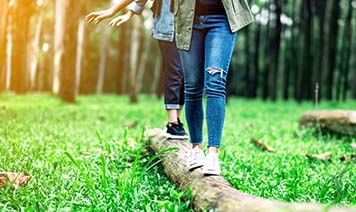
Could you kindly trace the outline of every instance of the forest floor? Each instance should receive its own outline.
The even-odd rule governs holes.
[[[144,142],[140,142],[145,127],[164,127],[166,118],[161,100],[148,96],[140,96],[138,104],[131,105],[127,97],[107,96],[79,96],[77,104],[64,104],[56,97],[44,95],[15,96],[3,93],[0,97],[0,171],[24,172],[32,177],[26,186],[16,188],[9,186],[0,189],[0,207],[3,211],[25,209],[34,210],[63,209],[86,210],[90,209],[128,211],[140,210],[155,211],[184,211],[191,210],[191,195],[187,192],[181,192],[166,178],[157,158],[148,153]],[[355,160],[345,162],[340,160],[341,155],[349,155],[356,152],[350,145],[356,142],[356,138],[321,134],[316,130],[301,130],[298,126],[298,120],[305,111],[315,109],[312,103],[298,104],[294,102],[267,102],[232,98],[228,103],[225,128],[220,157],[222,161],[222,175],[237,188],[253,195],[292,202],[315,202],[329,204],[356,205],[356,177]],[[345,103],[323,102],[319,109],[334,108],[356,109],[356,101],[349,101]],[[332,154],[331,161],[309,160],[305,154],[318,154],[328,152]],[[273,148],[275,152],[271,153],[263,151],[250,142],[254,138]]]

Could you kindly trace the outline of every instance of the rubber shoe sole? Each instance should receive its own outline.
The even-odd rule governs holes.
[[[166,138],[172,139],[185,140],[189,138],[188,135],[182,135],[184,136],[180,135],[173,135],[169,133],[166,133],[164,134]]]
[[[204,164],[202,163],[198,164],[200,163],[195,163],[193,164],[189,164],[188,168],[190,172],[191,171],[193,170],[204,166]]]
[[[206,175],[215,175],[219,176],[220,175],[220,171],[213,169],[204,169],[203,167],[203,174]]]

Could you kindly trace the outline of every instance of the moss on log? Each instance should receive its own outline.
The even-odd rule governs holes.
[[[227,212],[232,211],[308,211],[312,212],[319,211],[355,211],[356,208],[347,208],[335,207],[329,208],[326,206],[316,204],[296,203],[286,203],[278,201],[269,200],[253,196],[242,192],[236,189],[221,176],[204,176],[202,173],[202,167],[191,172],[186,169],[187,155],[191,147],[187,140],[177,140],[164,138],[163,133],[160,129],[155,129],[146,131],[146,139],[148,140],[149,146],[155,153],[166,152],[161,157],[163,167],[166,174],[170,179],[174,183],[182,190],[191,190],[193,199],[193,206],[196,211],[206,210],[221,211]],[[166,151],[167,149],[171,149],[171,151]]]
[[[356,111],[338,110],[330,110],[328,111],[317,111],[307,112],[301,117],[300,122],[300,127],[310,127],[319,128],[324,131],[334,132],[335,133],[347,135],[356,136]]]

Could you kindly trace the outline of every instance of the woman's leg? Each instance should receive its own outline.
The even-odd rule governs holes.
[[[205,62],[204,66],[205,70],[205,88],[207,96],[206,112],[206,116],[208,131],[208,152],[216,153],[221,143],[222,132],[224,124],[226,100],[226,84],[229,66],[230,64],[236,38],[237,34],[230,31],[229,25],[226,16],[222,15],[216,15],[207,17],[206,23],[209,27],[205,39]]]
[[[179,53],[174,42],[163,41],[159,40],[158,42],[162,54],[164,66],[164,94],[165,109],[166,107],[168,117],[167,132],[170,136],[174,136],[174,138],[185,138],[186,134],[183,127],[179,121],[179,112],[183,106],[181,98],[181,93],[184,92],[182,85],[183,83],[183,73],[181,65]]]
[[[191,47],[188,51],[180,50],[181,61],[184,73],[185,106],[185,110],[186,118],[190,135],[190,140],[193,146],[201,145],[203,139],[202,132],[203,122],[204,116],[203,111],[202,100],[204,88],[204,34],[200,30],[194,29],[193,31]]]

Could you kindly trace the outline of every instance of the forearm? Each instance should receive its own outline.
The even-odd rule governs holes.
[[[110,8],[111,12],[113,15],[122,10],[128,5],[135,0],[121,0],[119,1],[114,5]]]
[[[133,12],[133,13],[138,15],[141,14],[144,8],[146,3],[147,3],[147,0],[135,0],[135,3],[131,5],[128,9]]]

